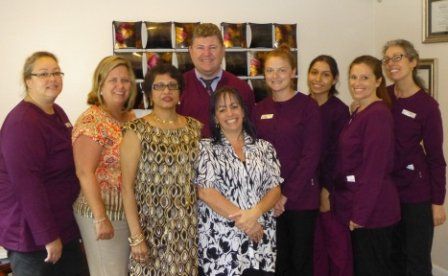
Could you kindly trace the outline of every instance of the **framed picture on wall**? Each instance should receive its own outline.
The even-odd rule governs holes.
[[[448,42],[448,0],[423,0],[423,43]]]
[[[423,80],[425,87],[426,91],[434,98],[437,98],[437,88],[436,90],[437,82],[437,74],[436,70],[437,60],[435,59],[420,59],[419,63],[417,67],[417,75]]]

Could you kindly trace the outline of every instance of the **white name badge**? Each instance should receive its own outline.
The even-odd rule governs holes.
[[[274,114],[265,114],[261,115],[261,118],[262,120],[267,119],[272,119],[274,116]]]
[[[404,109],[402,110],[402,114],[411,118],[415,119],[415,118],[417,114],[408,110]]]
[[[355,180],[355,176],[353,175],[350,175],[346,176],[347,183],[348,182],[354,182],[352,183],[357,182]]]
[[[406,166],[406,169],[413,171],[415,170],[415,168],[413,164],[410,164]]]
[[[66,122],[65,125],[67,128],[71,128],[72,126],[70,122]]]

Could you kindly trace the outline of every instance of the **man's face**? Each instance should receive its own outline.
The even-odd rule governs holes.
[[[189,50],[192,61],[196,69],[202,75],[207,78],[212,78],[220,71],[221,67],[222,60],[224,56],[224,47],[216,36],[210,36],[208,37],[201,37],[195,38]]]

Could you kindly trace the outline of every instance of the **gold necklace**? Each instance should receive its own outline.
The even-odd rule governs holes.
[[[165,125],[167,124],[172,125],[176,122],[178,117],[177,116],[176,114],[176,118],[172,120],[166,120],[162,119],[155,114],[154,113],[152,114],[154,118],[156,121]]]

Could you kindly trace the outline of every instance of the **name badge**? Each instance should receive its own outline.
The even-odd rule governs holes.
[[[406,169],[413,171],[415,170],[415,168],[413,164],[410,164],[406,166]]]
[[[417,114],[408,110],[404,109],[402,110],[402,114],[411,118],[415,119],[415,118]]]
[[[264,114],[261,116],[261,120],[268,119],[272,119],[274,116],[274,114]]]
[[[72,126],[73,125],[69,122],[66,122],[65,125],[67,128],[71,128]]]
[[[348,182],[354,182],[352,183],[357,182],[355,180],[355,176],[353,175],[350,175],[346,176],[347,183]]]

